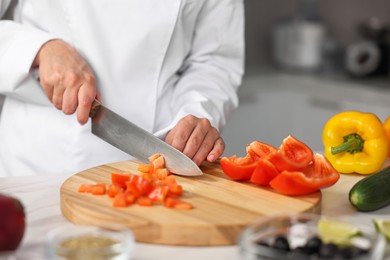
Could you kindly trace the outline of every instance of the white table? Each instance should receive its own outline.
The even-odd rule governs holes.
[[[38,175],[36,176],[18,177],[0,178],[0,192],[12,195],[20,200],[24,204],[27,217],[27,228],[22,243],[15,253],[10,259],[19,259],[40,260],[44,259],[44,236],[51,229],[59,225],[69,222],[61,213],[60,208],[60,203],[59,189],[62,183],[69,176],[61,175]],[[166,259],[186,259],[217,260],[215,259],[234,260],[239,259],[239,252],[237,246],[205,247],[163,246],[149,244],[137,243],[136,245],[133,260]],[[390,219],[390,206],[370,213],[362,213],[355,211],[349,203],[347,194],[354,183],[362,177],[358,176],[342,175],[339,181],[334,186],[323,190],[322,206],[322,214],[332,216],[343,216],[367,224],[372,225],[372,218],[386,218]]]

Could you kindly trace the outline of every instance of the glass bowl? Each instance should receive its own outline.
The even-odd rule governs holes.
[[[135,243],[133,233],[125,227],[117,225],[113,225],[102,227],[72,224],[68,224],[53,229],[48,232],[45,238],[45,248],[46,258],[51,260],[64,259],[74,260],[78,259],[89,260],[115,260],[130,259],[133,252]]]
[[[321,240],[317,224],[322,216],[313,214],[296,213],[290,214],[277,215],[263,218],[244,228],[238,238],[238,242],[241,258],[245,260],[260,259],[273,259],[277,260],[282,259],[302,260],[311,259],[364,259],[379,260],[383,259],[385,251],[386,242],[383,236],[377,233],[374,226],[368,226],[357,223],[348,222],[340,218],[326,218],[338,222],[356,226],[362,233],[350,240],[351,244],[347,245],[336,244]]]

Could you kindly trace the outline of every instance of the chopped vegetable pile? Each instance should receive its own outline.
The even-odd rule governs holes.
[[[179,209],[192,209],[193,205],[180,199],[183,192],[182,186],[178,184],[175,178],[165,166],[165,160],[163,156],[159,154],[155,154],[149,158],[150,164],[139,164],[137,170],[142,173],[141,175],[124,172],[115,172],[111,173],[111,183],[81,184],[78,191],[95,195],[107,195],[113,199],[113,207],[127,207],[133,204],[137,204],[141,206],[164,205],[165,207]]]
[[[313,151],[304,143],[292,136],[288,136],[283,141],[279,149],[271,145],[258,141],[254,141],[246,146],[247,153],[245,157],[238,157],[234,155],[230,157],[222,157],[220,161],[221,168],[226,175],[232,179],[238,181],[248,181],[261,186],[270,186],[279,193],[287,195],[305,195],[333,185],[338,181],[340,174],[322,154],[313,154]]]

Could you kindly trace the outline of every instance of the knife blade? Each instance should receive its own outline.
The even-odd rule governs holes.
[[[199,167],[187,156],[172,146],[119,115],[106,107],[97,100],[94,100],[90,113],[90,117],[92,118],[92,133],[110,144],[140,160],[145,162],[149,162],[149,157],[154,154],[160,154],[164,157],[167,169],[173,173],[180,175],[191,176],[198,176],[203,174]]]

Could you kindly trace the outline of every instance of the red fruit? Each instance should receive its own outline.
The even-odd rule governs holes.
[[[19,200],[10,196],[4,194],[0,194],[0,251],[11,251],[16,250],[20,243],[23,237],[25,229],[25,215],[23,206]]]

